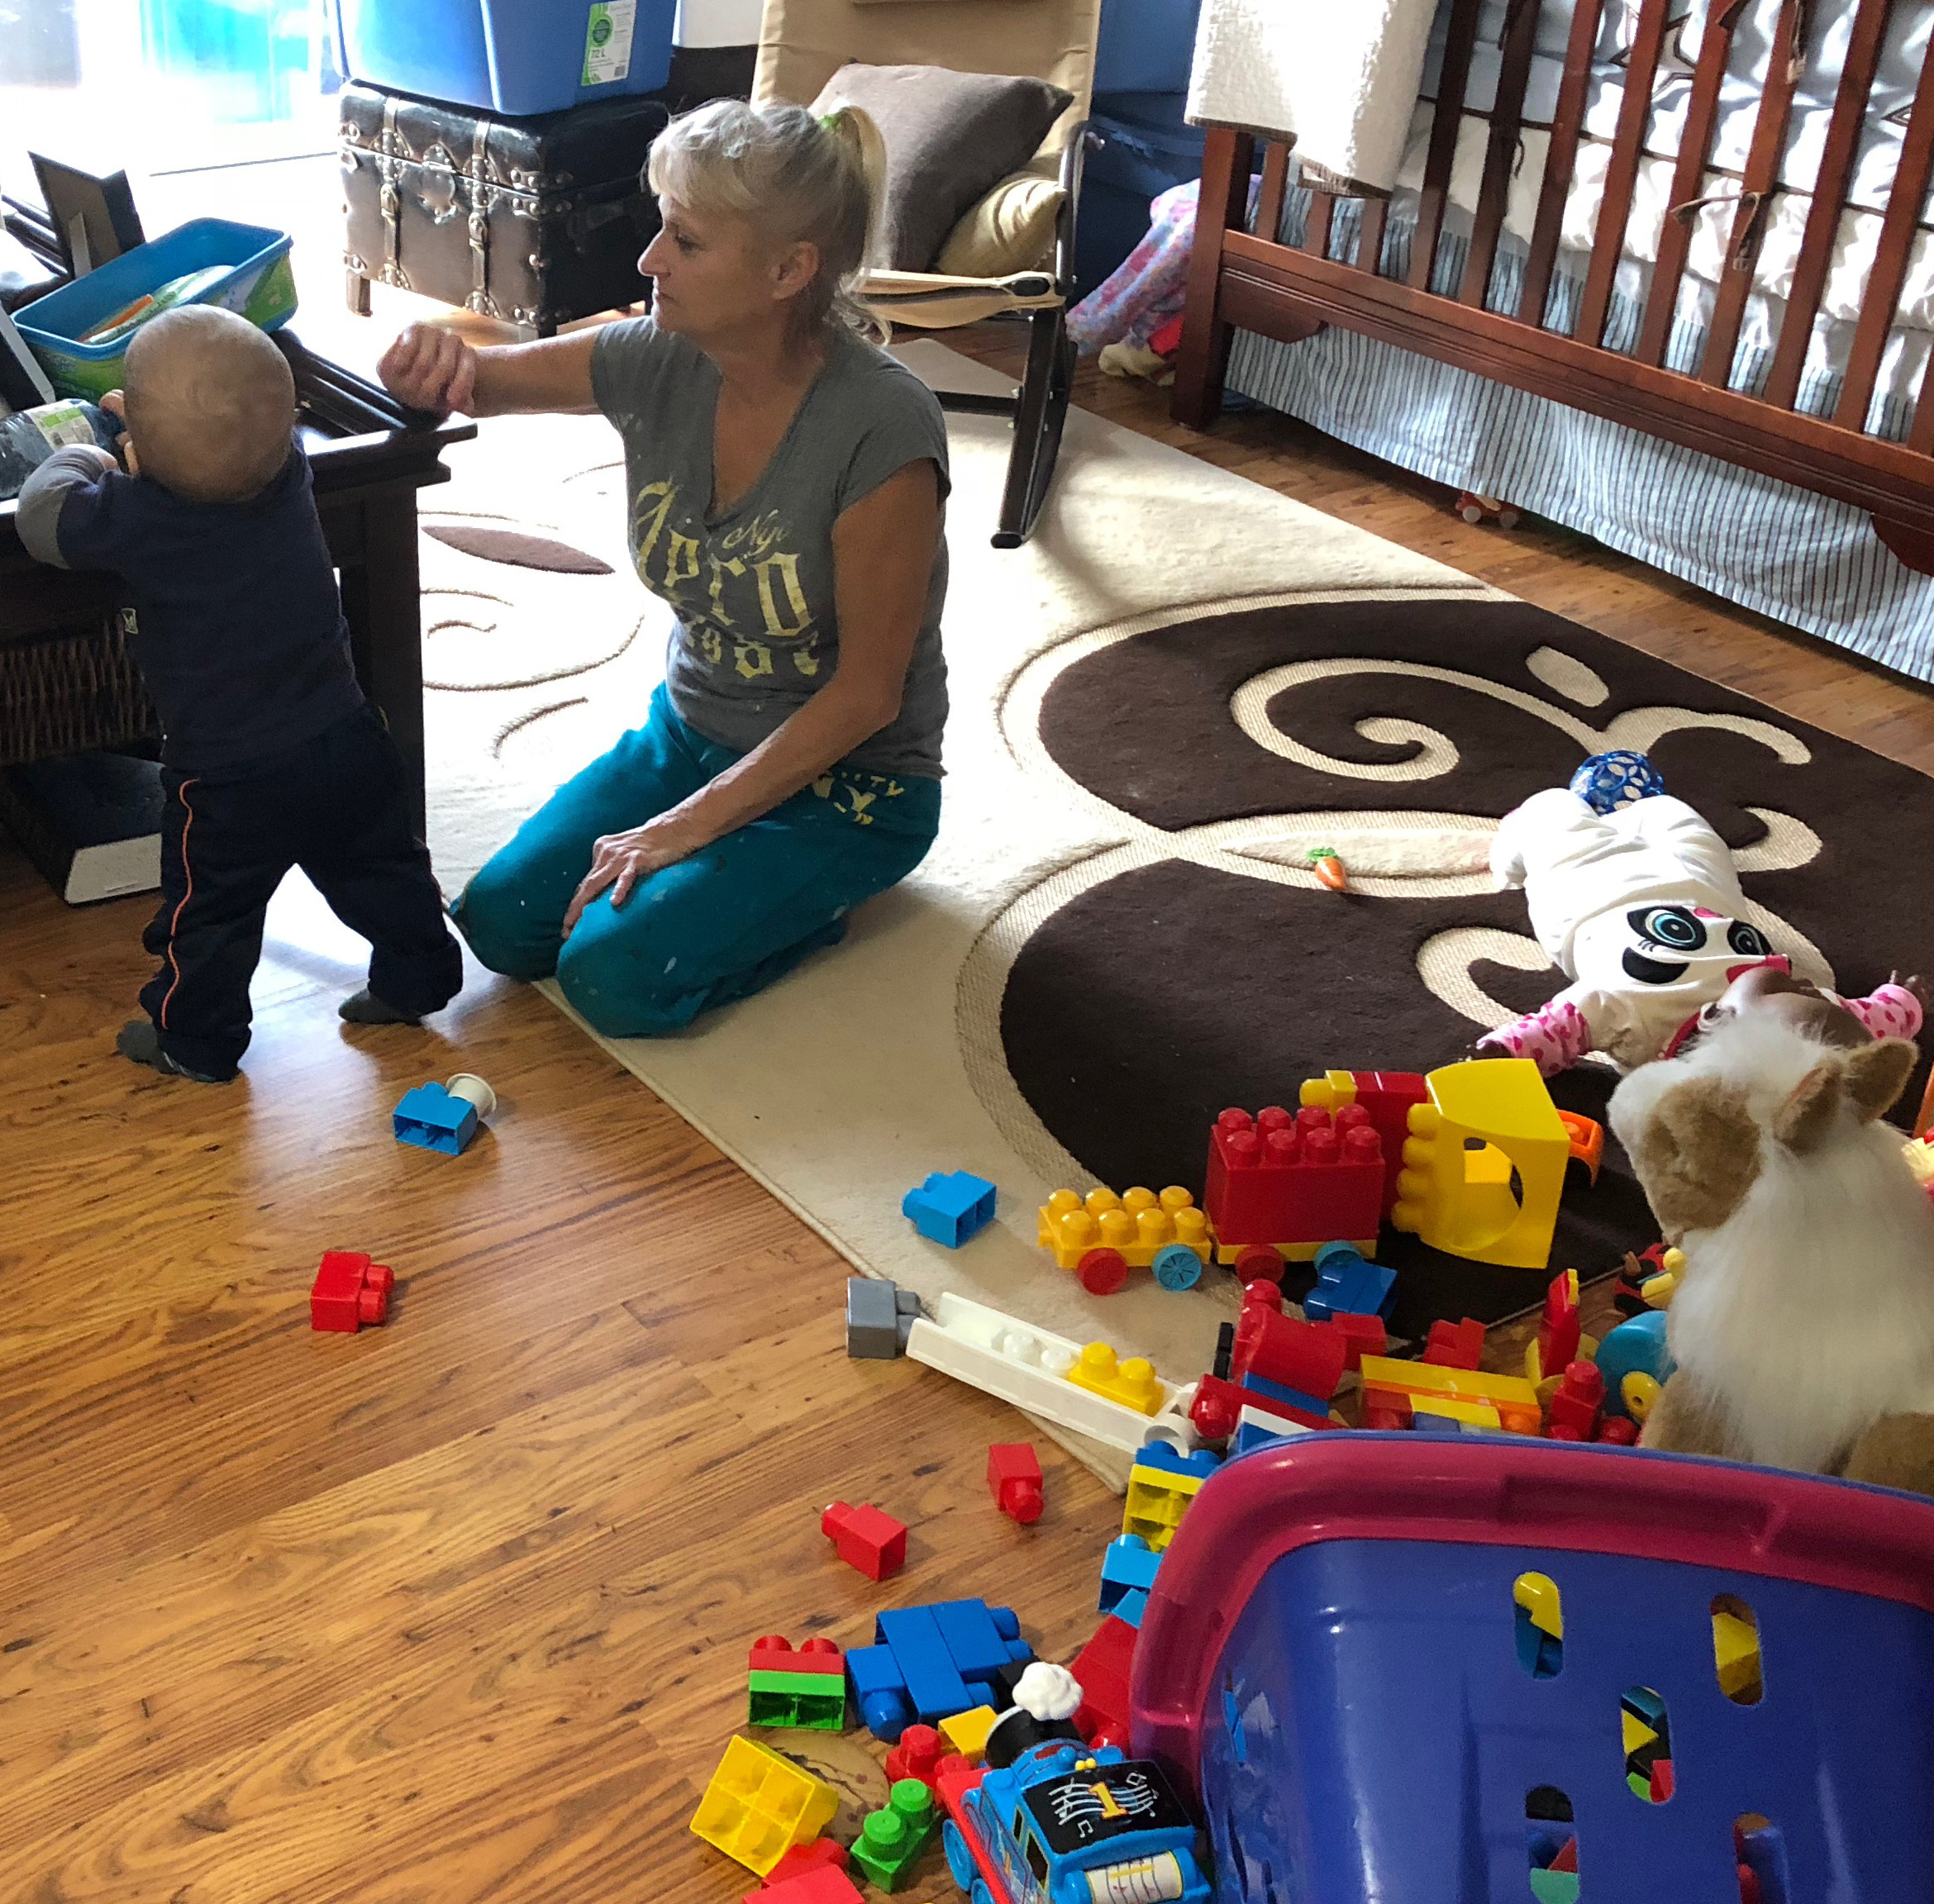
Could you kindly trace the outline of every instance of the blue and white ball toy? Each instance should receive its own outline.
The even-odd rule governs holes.
[[[1619,808],[1665,791],[1664,779],[1646,754],[1632,750],[1615,750],[1589,757],[1574,773],[1569,783],[1570,789],[1598,814],[1610,814]]]

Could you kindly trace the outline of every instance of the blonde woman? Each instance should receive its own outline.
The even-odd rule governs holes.
[[[436,326],[412,326],[383,357],[382,378],[404,402],[437,412],[602,412],[624,439],[631,548],[639,578],[675,610],[665,678],[642,725],[563,787],[473,878],[451,912],[486,966],[524,980],[551,974],[586,1020],[608,1036],[662,1035],[769,984],[815,950],[837,943],[851,907],[907,877],[937,830],[946,688],[938,627],[948,575],[942,520],[950,476],[939,403],[917,378],[860,334],[847,292],[866,259],[879,139],[865,116],[721,101],[674,121],[655,145],[647,169],[664,225],[638,264],[655,288],[651,316],[530,345],[477,350]]]

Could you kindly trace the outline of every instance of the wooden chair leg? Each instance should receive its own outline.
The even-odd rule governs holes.
[[[1224,128],[1211,129],[1206,143],[1189,274],[1184,331],[1171,400],[1171,416],[1189,428],[1206,429],[1220,412],[1227,359],[1234,327],[1222,317],[1219,285],[1226,231],[1243,229],[1247,220],[1249,183],[1254,147],[1252,137]]]
[[[1030,352],[1015,420],[1015,434],[994,547],[1010,550],[1022,545],[1031,534],[1051,483],[1071,394],[1074,352],[1066,335],[1065,308],[1036,312],[1031,320]]]

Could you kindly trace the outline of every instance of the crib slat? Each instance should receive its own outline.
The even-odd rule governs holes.
[[[1922,69],[1873,266],[1867,283],[1834,421],[1848,429],[1863,430],[1879,364],[1894,322],[1934,157],[1934,43]]]
[[[1720,14],[1716,7],[1709,12],[1704,41],[1695,73],[1670,193],[1670,206],[1682,205],[1701,195],[1721,85],[1732,47],[1736,13]],[[1662,230],[1636,356],[1642,362],[1655,366],[1663,364],[1691,234],[1689,226],[1668,215]]]
[[[1855,155],[1864,125],[1892,0],[1862,0],[1851,30],[1843,69],[1774,357],[1764,394],[1767,402],[1789,410],[1794,406],[1814,322],[1832,262]]]
[[[1302,250],[1306,253],[1320,257],[1327,256],[1336,199],[1334,195],[1327,192],[1312,190]]]
[[[1728,386],[1739,330],[1748,296],[1752,290],[1770,195],[1775,187],[1797,80],[1796,56],[1805,51],[1795,40],[1810,12],[1809,0],[1786,0],[1779,17],[1742,182],[1746,197],[1736,212],[1728,237],[1726,257],[1698,374],[1702,381],[1722,388]]]
[[[1589,345],[1601,345],[1610,297],[1623,246],[1643,140],[1651,113],[1652,89],[1667,20],[1668,0],[1643,0],[1627,64],[1622,102],[1600,207],[1575,337]]]
[[[1559,97],[1548,142],[1546,161],[1527,259],[1518,315],[1520,320],[1541,329],[1546,301],[1562,228],[1563,215],[1571,180],[1592,68],[1592,60],[1603,0],[1576,0]]]
[[[1272,243],[1279,241],[1286,194],[1291,145],[1291,141],[1271,140],[1265,147],[1255,228],[1256,236]]]
[[[1357,267],[1375,275],[1379,265],[1389,201],[1379,197],[1364,200],[1356,259]]]
[[[1412,237],[1409,282],[1413,288],[1427,291],[1449,189],[1480,9],[1480,0],[1452,0],[1416,228]]]
[[[1482,307],[1486,295],[1500,231],[1503,225],[1512,171],[1521,135],[1523,104],[1536,40],[1540,0],[1512,0],[1504,32],[1496,97],[1493,103],[1487,152],[1465,269],[1459,291],[1460,302]]]

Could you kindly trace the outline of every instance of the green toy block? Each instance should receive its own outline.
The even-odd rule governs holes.
[[[1531,1894],[1539,1904],[1577,1904],[1580,1895],[1579,1873],[1534,1869],[1528,1873]]]
[[[749,1722],[757,1726],[838,1730],[844,1730],[846,1705],[846,1683],[843,1676],[753,1670],[749,1675]]]
[[[911,1883],[915,1864],[936,1834],[940,1821],[933,1792],[917,1779],[902,1779],[891,1787],[888,1805],[866,1815],[860,1835],[850,1848],[850,1859],[879,1889],[890,1893]]]

